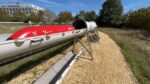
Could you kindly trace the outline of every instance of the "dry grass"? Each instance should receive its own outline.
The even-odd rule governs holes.
[[[120,47],[122,52],[125,57],[128,64],[129,64],[132,71],[134,75],[137,79],[139,83],[140,84],[150,84],[150,31],[145,30],[131,29],[130,28],[128,29],[111,28],[109,28],[103,27],[105,28],[100,28],[99,30],[109,35]]]
[[[39,77],[45,72],[55,63],[62,58],[65,54],[65,53],[69,48],[65,50],[62,52],[58,52],[61,53],[54,56],[55,57],[50,58],[47,60],[41,63],[34,67],[19,75],[9,81],[8,84],[31,84]],[[55,52],[57,51],[52,51]]]
[[[47,70],[55,63],[61,58],[64,56],[62,55],[60,55],[60,54],[56,56],[51,59],[48,60],[36,66],[30,70],[29,70],[24,73],[23,73],[20,75],[14,78],[7,83],[10,84],[30,84],[34,81],[40,76]]]
[[[62,84],[136,84],[137,82],[131,71],[128,66],[120,50],[120,49],[113,40],[112,40],[106,35],[102,33],[100,33],[101,38],[100,43],[101,44],[96,43],[92,43],[93,52],[94,56],[94,60],[92,61],[89,59],[91,58],[88,54],[87,52],[84,52],[76,62],[69,73],[63,81]],[[8,84],[30,84],[46,71],[46,70],[50,68],[50,66],[64,56],[64,54],[59,54],[56,56],[52,58],[54,59],[50,59],[44,62],[21,74],[9,81]],[[76,44],[76,48],[78,51],[81,47],[78,42],[77,46]],[[71,49],[73,47],[71,47],[67,49],[67,51]],[[83,37],[84,43],[86,38],[84,38]],[[66,52],[65,50],[64,52]]]
[[[15,32],[20,29],[24,27],[28,26],[28,24],[13,24],[9,23],[11,24],[4,23],[0,23],[0,34],[10,33]]]
[[[30,84],[32,80],[34,80],[34,76],[33,79],[31,79],[31,81],[27,81],[31,78],[28,79],[28,76],[23,73],[27,73],[29,75],[28,73],[35,74],[35,75],[34,75],[36,79],[36,76],[37,76],[41,74],[47,69],[54,63],[59,60],[62,56],[63,55],[57,55],[59,53],[60,53],[68,48],[71,44],[69,43],[70,44],[66,43],[62,43],[64,44],[61,44],[55,47],[43,51],[30,56],[17,61],[9,64],[2,67],[0,67],[0,84],[8,84],[6,83],[10,81],[11,79],[11,82],[14,78],[14,82],[16,79],[16,83],[15,84],[18,82],[23,82],[21,83],[28,82],[26,83]],[[19,81],[17,78],[21,77],[22,74],[24,74],[25,78],[21,78],[24,79],[27,77],[28,80],[26,81],[23,81],[19,79]],[[43,67],[41,68],[36,65],[45,65],[40,67]],[[43,70],[43,71],[38,71],[38,69]],[[56,55],[58,56],[56,57],[55,57]],[[47,61],[48,60],[50,61]]]
[[[86,54],[88,53],[84,53],[76,62],[69,73],[63,81],[62,84],[136,84],[137,82],[131,71],[128,66],[124,59],[124,58],[120,50],[120,49],[113,40],[112,40],[106,35],[102,33],[100,33],[101,38],[100,43],[101,44],[93,43],[92,44],[93,52],[94,56],[94,60],[92,61],[84,58],[89,58],[91,57]]]

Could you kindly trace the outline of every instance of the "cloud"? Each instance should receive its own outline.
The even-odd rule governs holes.
[[[51,4],[59,6],[66,6],[64,4],[58,3],[53,1],[47,0],[38,0],[38,1]]]
[[[70,2],[69,5],[70,6],[78,8],[86,8],[86,5],[80,1],[81,2],[77,1],[73,1],[75,2]]]
[[[148,0],[146,1],[140,1],[126,5],[124,7],[124,11],[127,12],[132,9],[133,10],[134,10],[144,7],[150,6]]]
[[[77,6],[74,6],[71,4],[66,5],[61,3],[56,2],[49,0],[38,0],[38,1],[46,3],[52,4],[56,6],[60,6],[62,9],[67,10],[73,10],[77,11],[79,9],[75,7]],[[81,4],[80,3],[80,5],[81,5]]]
[[[84,5],[86,4],[81,1],[75,0],[77,1],[72,1],[74,2],[70,1],[72,2],[68,2],[68,4],[66,8],[68,8],[72,10],[77,11],[83,10],[87,8],[87,5]]]

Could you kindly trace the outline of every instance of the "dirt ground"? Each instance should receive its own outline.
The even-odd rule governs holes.
[[[40,64],[34,67],[30,70],[29,70],[24,73],[23,73],[15,78],[14,78],[7,83],[9,84],[31,84],[39,77],[43,74],[44,74],[44,72],[48,70],[51,66],[63,57],[63,54],[58,54],[58,55]]]
[[[122,54],[120,49],[113,40],[109,38],[110,37],[105,34],[100,32],[99,34],[101,38],[100,40],[100,44],[96,43],[92,43],[92,48],[94,56],[94,60],[93,61],[89,60],[90,58],[90,56],[88,56],[87,52],[83,53],[80,57],[75,63],[68,74],[62,82],[62,84],[137,84],[137,80],[136,79],[133,75],[128,65],[125,60],[124,56]]]
[[[65,78],[62,82],[62,84],[137,84],[137,82],[125,60],[120,50],[120,49],[113,40],[110,39],[107,35],[103,33],[99,33],[101,38],[99,44],[97,43],[92,43],[92,48],[94,56],[94,60],[92,61],[91,62],[90,57],[86,51],[80,56],[71,69]],[[15,78],[8,82],[8,84],[30,84],[34,81],[48,69],[56,62],[65,55],[63,54],[59,54],[53,58],[48,60],[29,70]],[[78,43],[76,46],[77,49],[81,48]],[[69,49],[66,50],[68,50],[72,49],[72,45]],[[83,39],[84,41],[84,38]]]

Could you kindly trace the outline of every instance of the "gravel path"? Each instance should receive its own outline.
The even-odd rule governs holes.
[[[92,61],[87,59],[91,57],[86,54],[88,53],[84,53],[82,56],[81,54],[81,58],[78,59],[71,69],[71,70],[65,78],[62,83],[63,84],[137,84],[136,78],[133,75],[121,52],[120,48],[116,45],[116,43],[105,34],[100,32],[100,38],[101,36],[100,44],[96,43],[92,43],[93,52],[94,56],[94,60]]]
[[[52,58],[51,58],[48,60],[36,66],[29,70],[24,73],[23,73],[9,81],[8,84],[31,84],[39,77],[46,71],[55,63],[63,57],[63,54],[58,54],[58,55]]]
[[[84,52],[81,56],[76,62],[71,69],[71,70],[65,78],[62,83],[63,84],[137,84],[137,82],[131,71],[126,62],[123,55],[122,54],[119,47],[116,44],[116,43],[105,34],[100,32],[100,38],[101,36],[100,44],[96,43],[92,43],[92,47],[94,56],[94,60],[93,61],[89,60],[90,58],[90,57],[87,52]],[[49,67],[53,65],[53,63],[54,63],[64,56],[64,54],[60,54],[50,59],[35,67],[30,70],[29,70],[15,78],[14,78],[7,83],[9,84],[30,84],[46,71]],[[79,50],[80,47],[78,43],[75,47]],[[70,47],[70,48],[66,50],[69,50],[73,47]]]

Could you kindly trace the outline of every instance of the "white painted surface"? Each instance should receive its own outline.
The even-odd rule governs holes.
[[[86,28],[82,29],[73,31],[64,32],[48,35],[46,36],[46,35],[34,37],[22,39],[15,40],[3,41],[7,39],[10,34],[6,34],[1,36],[0,39],[1,40],[0,43],[0,49],[3,49],[0,52],[0,60],[4,59],[5,58],[9,58],[9,57],[24,53],[29,51],[41,48],[45,46],[52,45],[61,41],[62,41],[75,37],[73,36],[77,36],[84,35],[86,32]],[[88,31],[94,30],[97,27],[95,22],[86,22],[88,29]],[[35,41],[35,39],[40,39],[39,38],[44,40],[39,41]],[[50,37],[49,39],[46,39],[46,37]]]
[[[69,52],[61,59],[48,70],[40,77],[32,84],[48,84],[52,82],[52,81],[56,76],[57,75],[59,74],[59,76],[60,74],[60,76],[56,82],[55,84],[61,84],[62,81],[73,65],[77,59],[82,53],[83,49],[80,50],[80,51],[76,56],[71,62],[68,66],[64,71],[62,74],[61,74],[58,73],[60,72],[60,71],[68,62],[74,55],[71,51]]]
[[[38,80],[37,80],[32,84],[49,84],[51,81],[52,83],[52,81],[56,76],[57,75],[58,75],[61,70],[68,62],[74,55],[72,52],[68,52],[65,56],[56,63],[48,70],[40,77],[39,76]]]
[[[83,32],[73,33],[73,31],[65,32],[65,35],[64,32],[60,33],[59,33],[48,35],[50,38],[48,39],[46,39],[46,35],[34,37],[24,39],[12,40],[8,41],[4,41],[0,42],[0,49],[4,49],[0,51],[0,60],[5,59],[3,58],[8,58],[12,56],[13,56],[26,52],[37,49],[41,48],[45,46],[51,45],[59,42],[62,41],[69,39],[74,37],[74,35],[76,36],[83,35],[85,33],[85,29],[81,29],[83,30],[79,30]],[[40,38],[44,40],[40,41],[35,42],[35,39],[39,39]],[[78,31],[77,29],[76,31]],[[20,44],[22,45],[19,45]]]
[[[75,62],[80,55],[82,54],[83,50],[82,48],[76,56],[75,59],[71,62],[69,66],[64,72],[61,76],[62,77],[58,80],[57,80],[56,84],[61,84],[62,81],[65,77]]]
[[[0,43],[2,41],[6,41],[6,39],[12,34],[10,33],[6,34],[0,34]]]
[[[87,26],[88,31],[90,31],[96,28],[97,28],[97,24],[93,21],[87,22],[89,21],[85,21],[85,22]]]

